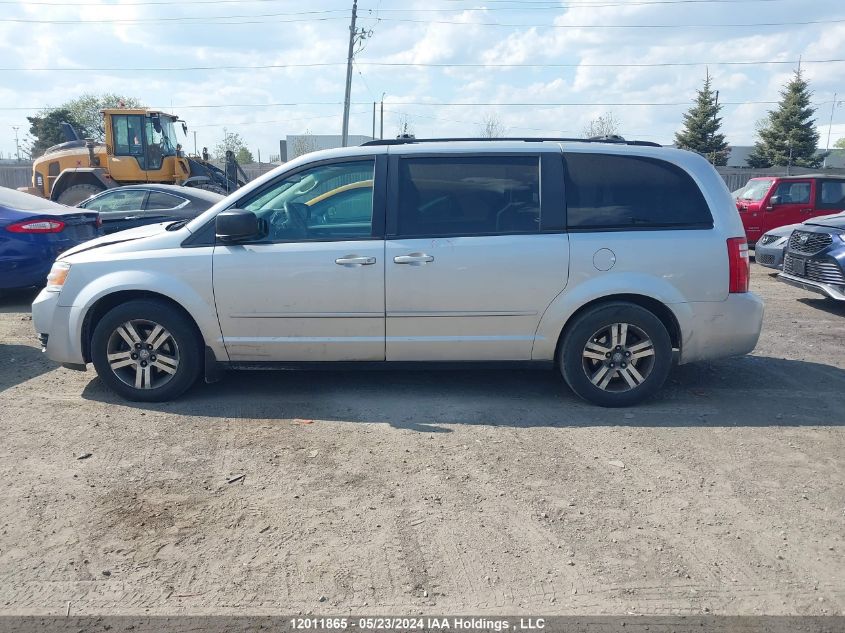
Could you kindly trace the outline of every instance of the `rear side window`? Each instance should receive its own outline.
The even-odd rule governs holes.
[[[399,161],[398,215],[397,235],[404,237],[432,237],[538,233],[540,229],[540,215],[539,156],[515,156],[406,158]]]
[[[835,210],[841,210],[845,209],[845,181],[832,181],[822,180],[817,182],[818,199],[816,205],[818,209]]]
[[[177,196],[158,191],[150,191],[146,207],[147,210],[162,210],[173,209],[184,205],[188,200]]]
[[[687,228],[713,228],[712,216],[703,195],[691,177],[682,169],[664,161],[643,157],[585,153],[566,155],[565,179],[568,226],[572,229],[589,230]]]

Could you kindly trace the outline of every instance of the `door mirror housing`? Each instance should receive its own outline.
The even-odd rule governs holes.
[[[224,211],[216,216],[215,223],[216,237],[223,242],[233,242],[255,238],[260,234],[260,223],[258,218],[253,212],[242,209],[235,208]]]
[[[769,203],[767,209],[771,209],[775,206],[781,204],[781,197],[776,195],[774,195],[770,198]]]

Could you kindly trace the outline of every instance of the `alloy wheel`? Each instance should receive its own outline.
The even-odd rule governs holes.
[[[629,323],[615,323],[602,327],[589,338],[582,351],[582,367],[591,383],[602,390],[613,392],[625,392],[636,388],[648,378],[654,366],[655,358],[654,344],[650,337],[641,329]]]
[[[127,385],[135,388],[148,390],[162,387],[172,379],[178,370],[180,359],[179,347],[172,334],[161,325],[149,320],[138,319],[125,322],[116,328],[109,337],[107,348],[107,359],[111,370],[117,378]]]

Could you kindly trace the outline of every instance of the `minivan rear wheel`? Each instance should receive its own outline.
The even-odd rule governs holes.
[[[95,328],[91,343],[92,360],[99,376],[112,390],[127,399],[135,401],[158,402],[175,398],[192,386],[200,374],[202,358],[199,336],[190,320],[179,311],[164,302],[152,300],[134,300],[117,306],[104,315]]]
[[[672,345],[668,331],[659,318],[645,308],[634,304],[615,302],[596,306],[577,317],[564,338],[560,354],[560,367],[565,380],[573,391],[582,398],[597,405],[608,407],[619,407],[633,405],[653,395],[664,383],[672,364]]]

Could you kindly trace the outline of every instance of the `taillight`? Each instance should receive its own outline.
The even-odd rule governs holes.
[[[729,293],[743,293],[748,292],[750,279],[750,265],[747,238],[728,238],[727,245],[729,261]]]
[[[65,223],[59,220],[47,219],[40,219],[38,220],[27,220],[12,224],[6,227],[8,231],[15,233],[60,233],[65,227]]]

